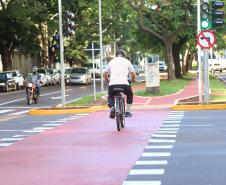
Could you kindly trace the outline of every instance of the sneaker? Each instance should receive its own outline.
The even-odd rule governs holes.
[[[115,108],[113,106],[110,111],[110,118],[113,119],[115,118]]]
[[[125,112],[125,117],[132,117],[132,114],[129,112]]]

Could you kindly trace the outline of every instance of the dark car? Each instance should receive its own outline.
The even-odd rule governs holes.
[[[13,74],[10,72],[1,72],[0,75],[0,90],[2,91],[6,91],[6,92],[10,90],[16,90],[17,88],[15,80],[13,78]]]

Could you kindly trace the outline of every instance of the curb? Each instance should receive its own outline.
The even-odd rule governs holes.
[[[31,109],[28,114],[31,115],[52,115],[69,114],[73,114],[86,113],[90,113],[99,111],[103,110],[107,110],[110,109],[106,106],[93,106],[91,107],[68,107],[54,108],[38,109]]]
[[[170,108],[173,110],[182,111],[197,110],[222,110],[226,109],[226,104],[209,104],[207,105],[175,105]]]

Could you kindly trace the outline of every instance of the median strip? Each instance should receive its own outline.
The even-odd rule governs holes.
[[[55,108],[57,107],[51,108],[35,109],[31,109],[29,112],[30,115],[48,115],[65,114],[71,114],[86,113],[90,113],[99,111],[103,110],[107,110],[110,109],[106,106],[89,106],[91,107],[85,106],[82,106],[78,107],[61,107]]]

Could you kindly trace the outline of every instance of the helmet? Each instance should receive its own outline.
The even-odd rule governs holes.
[[[36,74],[38,69],[37,66],[33,66],[35,67],[32,67],[32,73]]]
[[[120,49],[119,49],[117,51],[116,49],[116,54],[117,58],[118,56],[125,57],[126,54],[124,50]]]

